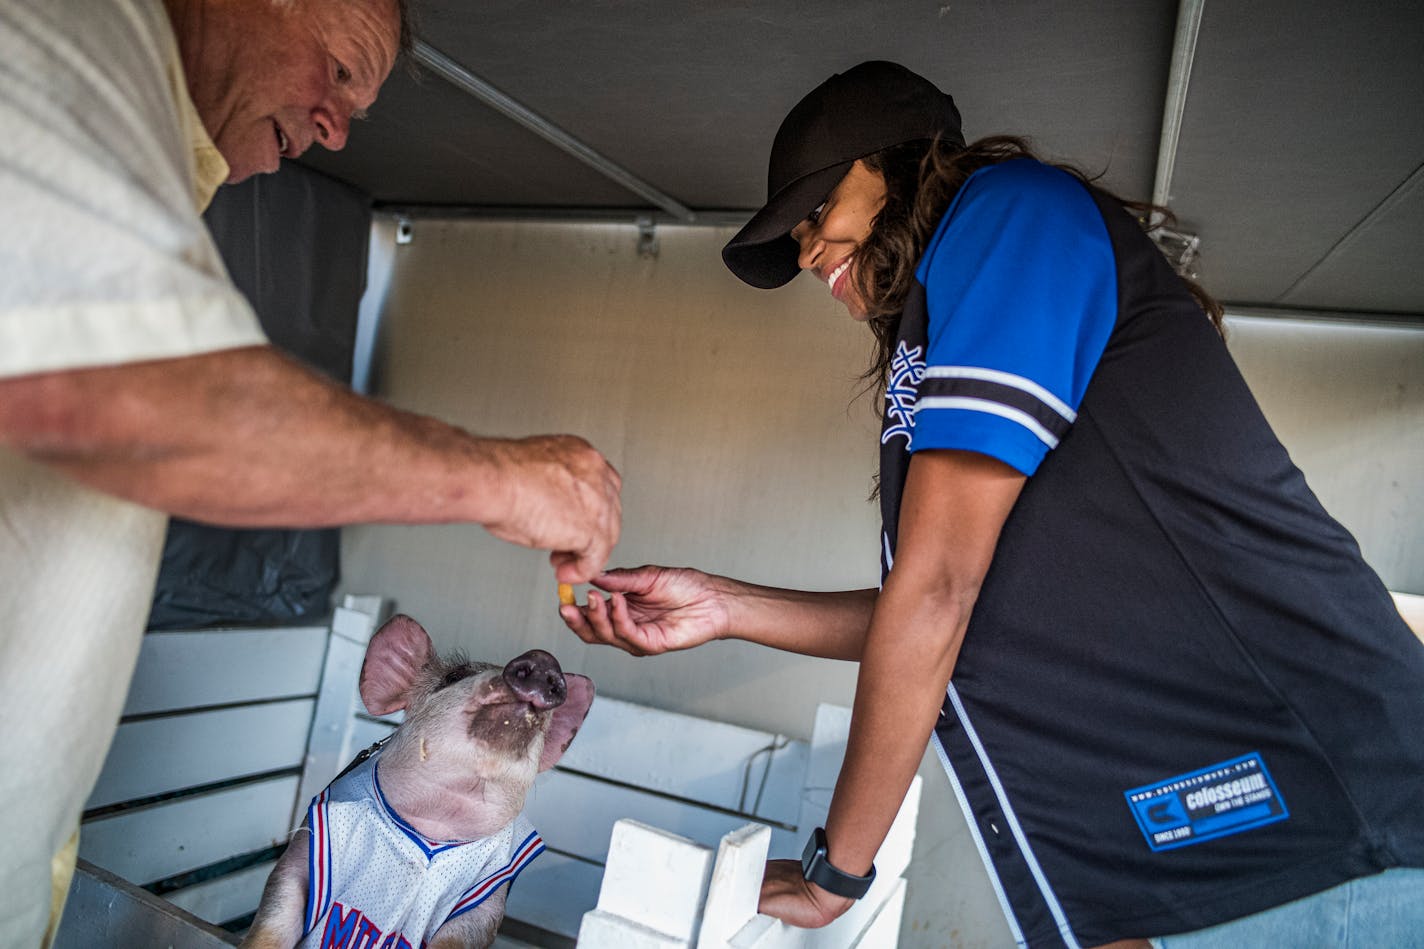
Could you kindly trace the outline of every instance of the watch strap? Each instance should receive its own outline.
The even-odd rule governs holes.
[[[855,899],[863,897],[875,879],[876,871],[873,865],[867,875],[859,876],[845,872],[831,864],[828,858],[827,838],[823,827],[817,827],[808,841],[801,860],[804,879],[838,896]]]

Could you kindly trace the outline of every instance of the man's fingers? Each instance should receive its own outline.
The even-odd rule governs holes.
[[[558,583],[573,585],[587,582],[598,573],[597,569],[588,569],[587,565],[578,555],[567,552],[555,552],[550,555],[550,560],[554,567],[555,578]]]
[[[501,456],[510,464],[508,481],[513,487],[508,515],[487,526],[496,536],[515,543],[553,551],[550,557],[558,582],[585,583],[604,569],[621,533],[621,476],[595,448],[575,435],[546,435],[499,443],[506,449]]]
[[[554,551],[550,553],[549,560],[554,569],[556,581],[560,583],[572,584],[585,583],[599,575],[606,562],[608,552],[604,551],[600,559],[595,560],[586,553],[566,551]]]

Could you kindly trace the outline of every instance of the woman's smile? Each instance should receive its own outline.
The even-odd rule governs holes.
[[[843,300],[840,286],[843,279],[849,272],[852,259],[848,257],[832,269],[826,279],[832,296],[839,300]]]
[[[885,203],[886,185],[884,176],[857,160],[822,204],[815,209],[791,231],[790,235],[801,246],[798,261],[802,269],[812,271],[825,282],[833,297],[846,306],[852,317],[858,320],[866,319],[868,308],[860,297],[852,271],[856,251],[870,233],[876,216]]]

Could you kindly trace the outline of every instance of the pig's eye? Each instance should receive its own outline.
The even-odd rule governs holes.
[[[458,682],[472,674],[470,669],[466,666],[457,666],[446,673],[441,682],[439,688],[443,689]]]

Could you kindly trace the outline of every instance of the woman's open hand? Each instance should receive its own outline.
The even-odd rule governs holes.
[[[689,648],[728,634],[727,612],[722,592],[715,587],[715,578],[694,569],[650,566],[610,570],[592,579],[592,585],[608,593],[607,599],[595,589],[589,591],[586,605],[563,605],[559,612],[566,625],[586,643],[612,645],[638,657]]]

